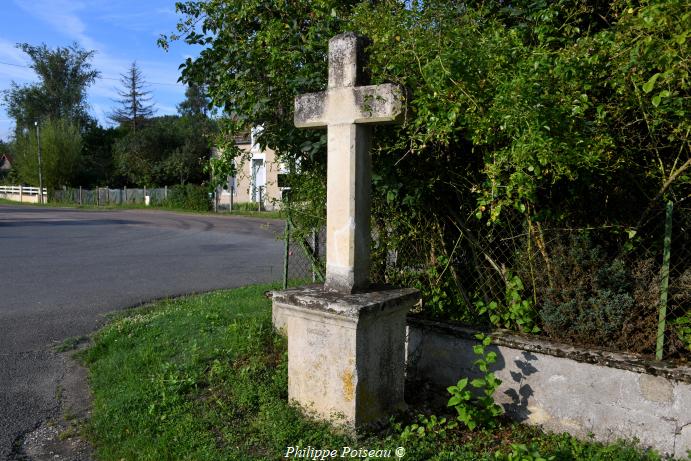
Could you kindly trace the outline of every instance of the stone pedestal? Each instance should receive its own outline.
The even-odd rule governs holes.
[[[419,295],[416,289],[389,289],[353,294],[346,294],[323,290],[322,286],[308,286],[273,293],[273,316],[274,326],[288,335],[289,397],[315,416],[354,430],[381,420],[404,407],[405,341],[405,321],[408,310],[418,301]]]

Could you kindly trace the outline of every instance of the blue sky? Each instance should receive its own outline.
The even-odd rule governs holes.
[[[176,83],[179,76],[178,66],[187,57],[198,51],[180,42],[173,43],[168,53],[156,46],[156,41],[160,34],[173,32],[178,18],[175,12],[175,0],[0,0],[0,91],[9,88],[11,80],[21,84],[37,81],[32,69],[24,67],[30,62],[27,56],[15,47],[16,43],[46,44],[50,47],[66,46],[75,41],[85,49],[97,51],[92,64],[103,76],[89,89],[88,98],[92,115],[104,126],[110,125],[107,115],[115,105],[120,76],[136,59],[149,86],[159,115],[176,113],[176,106],[184,97],[184,86]],[[13,128],[13,123],[0,106],[0,139],[7,140]]]

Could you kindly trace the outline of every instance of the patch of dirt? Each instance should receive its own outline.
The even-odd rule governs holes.
[[[73,357],[75,350],[60,353],[64,358],[66,368],[57,391],[57,397],[60,407],[59,416],[45,421],[36,429],[26,434],[16,442],[13,459],[19,461],[91,461],[93,457],[92,447],[80,436],[84,422],[89,418],[91,406],[91,394],[88,382],[88,370],[84,367]],[[89,344],[79,344],[79,350]]]

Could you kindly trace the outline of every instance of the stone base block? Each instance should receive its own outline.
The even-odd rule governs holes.
[[[276,328],[287,333],[288,347],[289,398],[317,417],[328,420],[352,430],[377,422],[405,407],[404,401],[406,312],[420,299],[416,289],[387,289],[354,294],[345,294],[326,291],[320,286],[308,286],[273,293],[273,320]]]

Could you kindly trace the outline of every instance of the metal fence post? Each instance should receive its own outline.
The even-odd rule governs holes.
[[[83,203],[82,202],[82,187],[80,184],[79,189],[79,197],[78,195],[79,202],[80,207]]]
[[[229,208],[229,212],[231,212],[233,211],[234,199],[234,186],[231,186],[229,191],[230,193],[230,199]]]
[[[290,219],[286,219],[285,230],[284,255],[283,281],[283,289],[287,289],[288,285],[289,268],[290,246]]]
[[[317,229],[314,229],[312,233],[312,245],[314,256],[314,261],[319,261],[319,234]],[[317,282],[317,271],[316,265],[313,261],[312,268],[312,282],[315,283]]]
[[[669,274],[670,268],[671,246],[672,219],[673,209],[673,203],[671,200],[667,202],[666,209],[665,230],[663,256],[663,262],[661,270],[660,303],[657,337],[656,352],[656,359],[661,361],[663,357],[664,341],[664,336],[666,325],[666,316],[668,296]]]
[[[100,206],[100,189],[98,186],[96,189],[96,202],[97,206]]]

